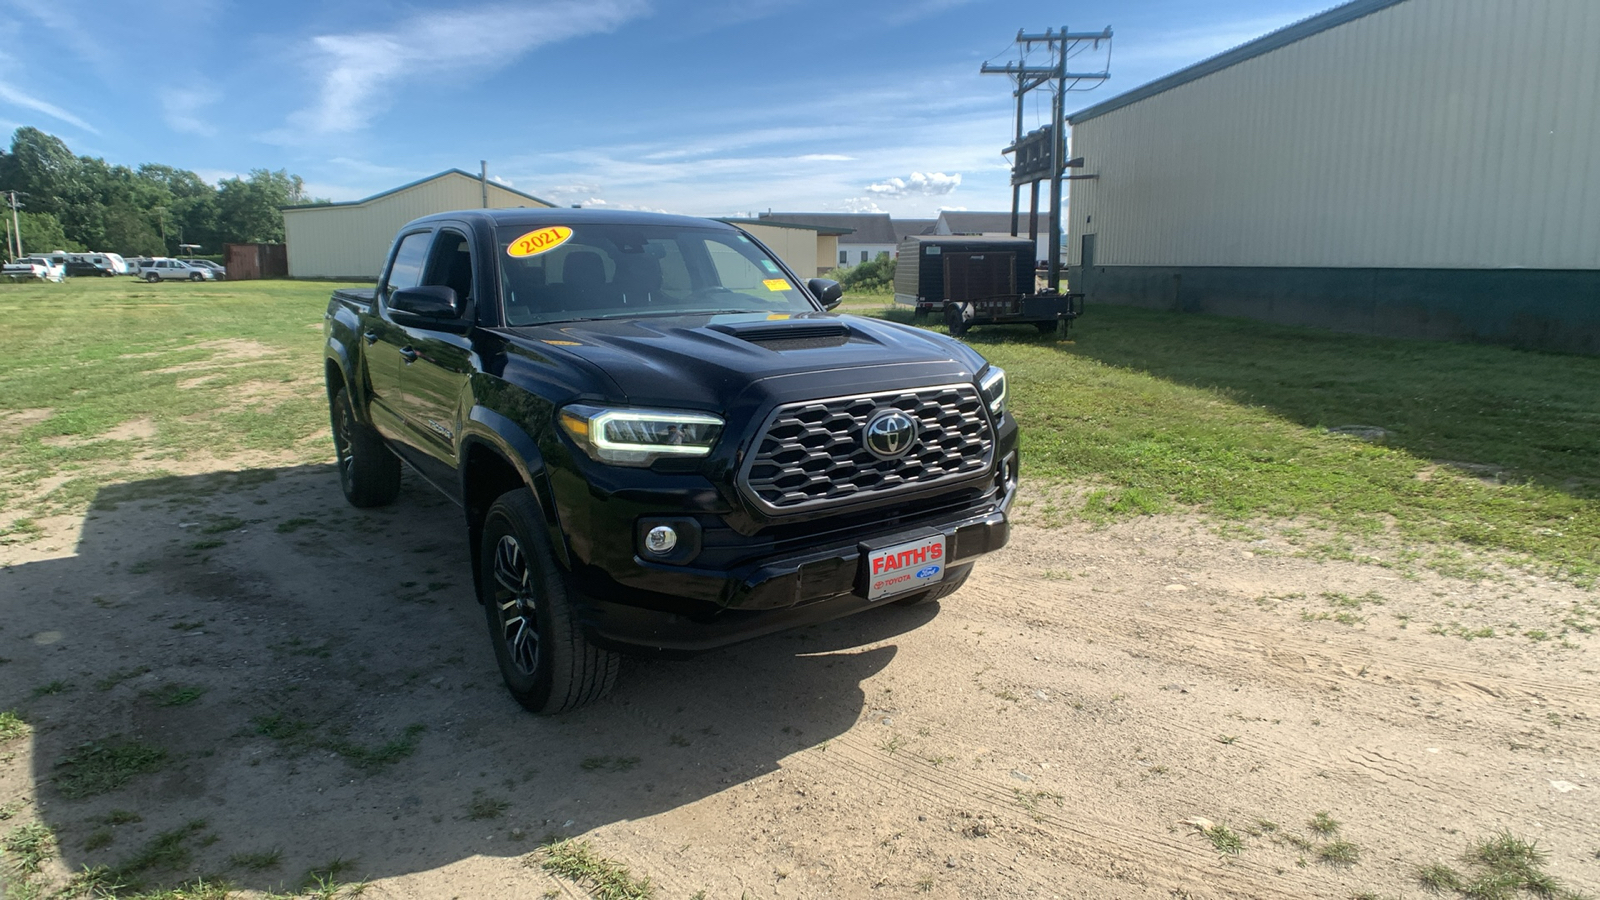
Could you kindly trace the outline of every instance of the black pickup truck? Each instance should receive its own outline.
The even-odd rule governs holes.
[[[1006,375],[964,344],[937,334],[880,320],[835,314],[840,286],[823,278],[804,281],[750,235],[729,224],[688,217],[587,210],[467,210],[417,219],[399,232],[375,290],[336,290],[326,313],[325,373],[341,484],[348,502],[361,507],[386,504],[398,496],[402,461],[464,509],[477,591],[505,683],[524,708],[545,714],[566,711],[602,696],[616,680],[619,653],[686,654],[891,603],[927,603],[961,586],[977,557],[1005,545],[1017,474],[1017,428],[1006,408]]]

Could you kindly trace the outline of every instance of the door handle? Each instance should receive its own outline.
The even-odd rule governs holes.
[[[369,345],[376,343],[378,339],[378,335],[375,331],[369,330],[364,332],[362,336]]]
[[[420,356],[419,352],[408,346],[401,349],[398,353],[406,363],[409,364],[416,361]]]

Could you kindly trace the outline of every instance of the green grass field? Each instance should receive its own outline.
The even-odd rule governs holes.
[[[1467,547],[1502,552],[1585,581],[1600,571],[1600,359],[1464,345],[1378,339],[1237,320],[1092,306],[1065,343],[1023,327],[979,327],[968,341],[1011,373],[1012,407],[1024,429],[1024,476],[1036,485],[1059,485],[1045,505],[1056,518],[1106,519],[1172,511],[1196,511],[1229,523],[1289,522],[1363,541],[1445,568]],[[0,540],[27,540],[35,517],[82,512],[98,487],[156,473],[198,453],[226,459],[250,450],[296,461],[324,461],[331,455],[319,364],[321,319],[332,284],[284,282],[149,285],[122,280],[0,286],[0,338],[9,353],[0,373],[0,415],[8,438],[0,448],[0,503],[7,511]],[[843,310],[909,321],[909,314],[872,295],[849,297]],[[1374,443],[1327,431],[1338,426],[1372,426],[1388,432]]]
[[[1024,476],[1078,486],[1077,498],[1063,502],[1065,513],[1097,519],[1189,509],[1237,522],[1259,519],[1290,520],[1393,546],[1400,554],[1456,571],[1459,545],[1510,552],[1588,582],[1600,571],[1600,358],[1555,355],[1484,346],[1384,339],[1230,319],[1114,307],[1091,307],[1064,343],[1026,326],[976,327],[966,339],[1010,374],[1014,410],[1023,428]],[[849,298],[849,311],[911,322],[909,310],[892,308],[885,296]],[[1327,430],[1343,426],[1371,426],[1388,433],[1372,443]]]

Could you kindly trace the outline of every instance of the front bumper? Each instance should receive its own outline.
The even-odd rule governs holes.
[[[977,510],[967,509],[937,520],[834,543],[795,554],[765,558],[726,570],[656,565],[659,591],[686,597],[719,592],[721,602],[676,609],[652,608],[590,596],[584,606],[583,620],[590,639],[603,646],[625,651],[680,655],[712,649],[792,628],[844,617],[889,602],[893,597],[868,602],[858,585],[858,575],[867,547],[898,543],[939,532],[947,538],[947,566],[962,566],[1003,547],[1009,539],[1008,510],[1015,496],[1016,483],[1014,477],[1005,479],[1000,495]],[[1014,474],[1015,456],[1006,461]]]

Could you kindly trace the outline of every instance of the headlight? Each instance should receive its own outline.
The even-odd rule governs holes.
[[[1007,391],[1006,376],[1004,370],[991,364],[980,381],[980,387],[987,400],[992,414],[997,420],[1004,412],[1006,407]]]
[[[708,454],[719,436],[724,424],[721,418],[703,413],[640,409],[612,409],[576,404],[560,409],[558,420],[564,431],[592,458],[598,461],[625,466],[647,466],[662,457],[702,457]]]

